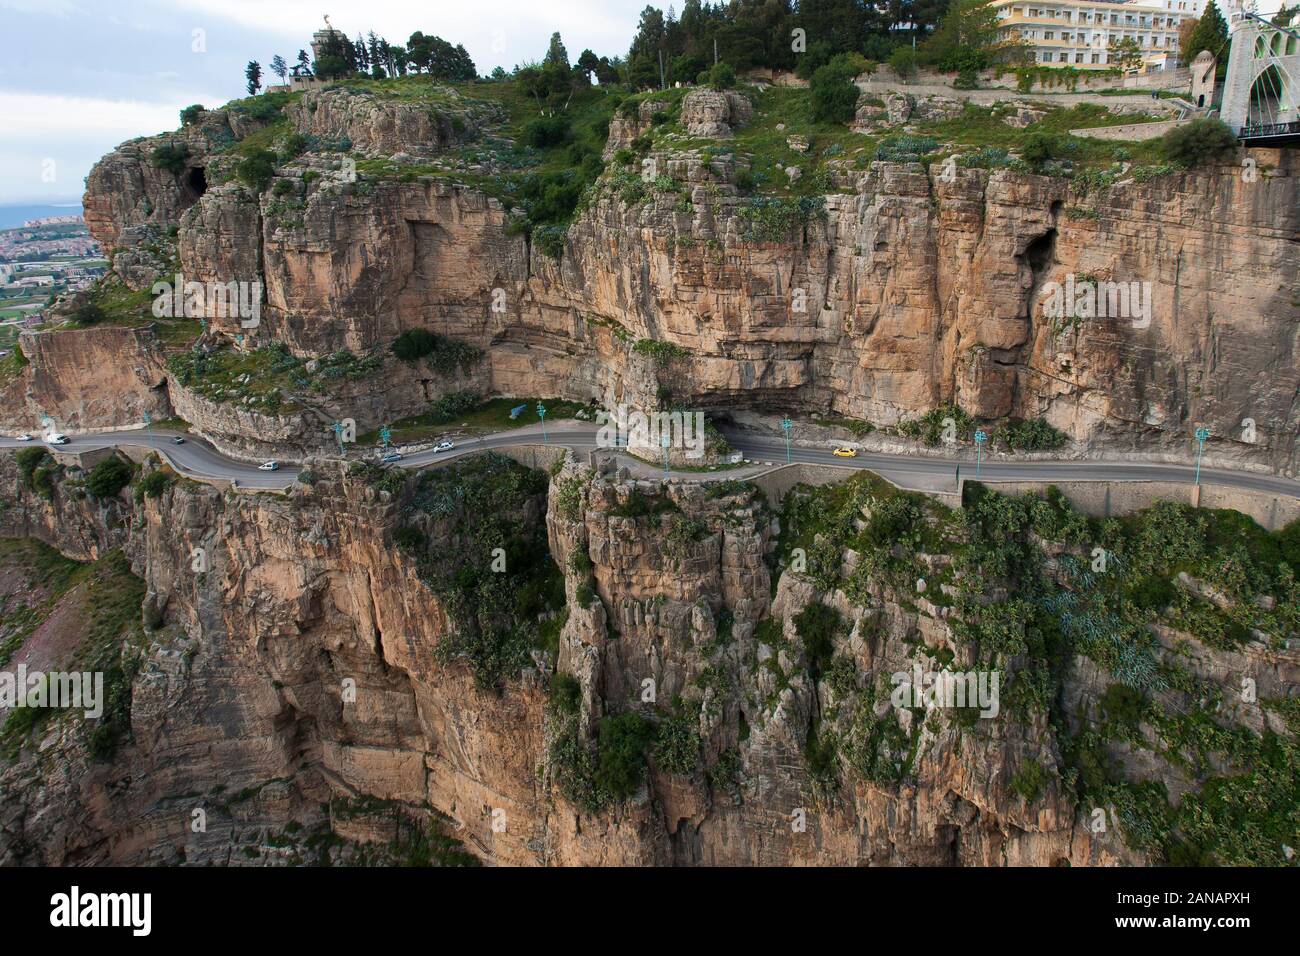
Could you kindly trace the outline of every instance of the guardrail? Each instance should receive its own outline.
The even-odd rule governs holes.
[[[1300,120],[1282,123],[1249,125],[1241,127],[1237,137],[1242,140],[1250,139],[1273,138],[1283,136],[1300,136]]]

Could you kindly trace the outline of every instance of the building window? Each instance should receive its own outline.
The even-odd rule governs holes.
[[[1044,31],[1044,40],[1054,40],[1054,31]]]
[[[1083,63],[1083,54],[1076,52],[1075,54],[1075,58],[1074,62],[1079,64]]]
[[[1042,54],[1042,62],[1047,63],[1052,61],[1053,52],[1047,51]]]
[[[1091,64],[1098,64],[1100,61],[1099,54],[1093,53],[1091,56]]]

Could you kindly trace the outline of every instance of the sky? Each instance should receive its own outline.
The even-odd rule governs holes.
[[[543,57],[552,31],[559,30],[573,59],[586,47],[606,56],[625,55],[646,0],[352,0],[343,4],[322,0],[0,0],[0,152],[0,204],[79,202],[89,170],[98,158],[125,140],[177,128],[179,109],[194,103],[215,106],[245,95],[243,72],[249,59],[257,59],[265,69],[276,52],[290,62],[323,24],[322,14],[351,37],[372,30],[394,42],[403,42],[417,29],[465,46],[481,73]],[[1278,0],[1260,0],[1260,10],[1276,9]],[[648,1],[664,9],[671,3]]]
[[[270,59],[277,52],[291,63],[329,13],[332,24],[352,37],[370,30],[401,43],[416,29],[465,45],[481,74],[544,56],[552,31],[559,30],[573,59],[586,47],[606,56],[625,55],[646,0],[373,0],[338,3],[327,0],[0,0],[0,148],[0,204],[78,202],[92,163],[124,140],[177,128],[180,109],[195,102],[214,107],[245,94],[243,71],[250,58],[260,61],[265,76]]]

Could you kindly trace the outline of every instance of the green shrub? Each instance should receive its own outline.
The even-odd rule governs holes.
[[[1061,139],[1058,135],[1042,131],[1033,131],[1023,141],[1020,151],[1020,158],[1035,170],[1039,170],[1048,162],[1058,157],[1061,151],[1062,145]]]
[[[838,610],[819,603],[806,606],[793,619],[796,630],[803,644],[810,672],[816,680],[829,667],[833,654],[835,637],[844,629],[844,620]]]
[[[584,575],[592,571],[593,562],[585,544],[580,544],[571,552],[567,563],[570,570],[577,574]]]
[[[262,193],[274,178],[276,157],[269,150],[259,149],[248,154],[236,167],[235,175],[239,182],[256,194]]]
[[[1037,761],[1031,759],[1024,762],[1012,777],[1009,788],[1011,792],[1017,794],[1027,803],[1032,803],[1039,797],[1047,780],[1047,773]]]
[[[154,498],[160,497],[164,493],[174,480],[174,475],[170,472],[160,468],[149,473],[137,486],[137,497],[141,498],[145,497]]]
[[[45,448],[37,447],[30,447],[22,449],[16,453],[15,458],[18,467],[21,483],[30,490],[33,486],[32,482],[33,476],[37,469],[52,459]]]
[[[629,712],[602,720],[598,726],[597,764],[595,778],[597,785],[616,799],[625,799],[635,793],[644,778],[646,748],[654,738],[654,729],[639,713]]]
[[[536,117],[524,126],[521,137],[524,144],[533,148],[544,149],[559,145],[568,139],[570,131],[567,119],[562,115]]]
[[[1162,152],[1168,161],[1188,167],[1193,167],[1230,158],[1236,153],[1238,142],[1230,128],[1217,118],[1205,117],[1166,132],[1161,143]]]
[[[895,162],[918,162],[922,156],[934,151],[938,146],[938,141],[930,137],[901,135],[888,138],[880,143],[876,151],[876,159]]]
[[[854,119],[860,91],[853,81],[859,63],[850,57],[837,56],[814,73],[811,83],[811,99],[813,119],[819,122],[846,124]]]
[[[736,75],[734,69],[725,62],[718,62],[709,71],[709,85],[716,90],[730,90],[736,85]]]
[[[426,540],[425,534],[419,529],[413,526],[401,526],[393,534],[394,543],[403,550],[411,552],[419,552],[423,550]]]
[[[391,350],[397,358],[410,362],[424,359],[431,368],[442,374],[450,374],[458,370],[467,371],[483,358],[482,350],[472,345],[454,340],[423,329],[411,329],[400,334],[393,342]]]
[[[121,458],[114,456],[102,460],[91,469],[85,478],[85,487],[90,494],[97,498],[107,498],[115,496],[130,482],[133,472],[131,465]]]
[[[95,325],[105,320],[108,316],[102,307],[94,302],[83,302],[75,308],[71,314],[70,319],[73,324],[80,327],[85,327]]]
[[[701,741],[694,721],[688,713],[680,713],[662,720],[657,730],[653,751],[656,764],[666,772],[681,776],[689,776],[699,768],[701,757]]]
[[[533,233],[533,243],[540,252],[552,259],[559,260],[563,253],[567,236],[567,229],[561,226],[548,224],[536,227]]]
[[[916,75],[918,67],[918,54],[908,46],[899,46],[891,53],[887,62],[892,71],[901,79],[908,79]]]
[[[1066,436],[1041,418],[1031,420],[1013,421],[997,431],[993,437],[1000,444],[1011,450],[1031,451],[1052,450],[1062,447],[1068,441]]]
[[[575,715],[580,711],[581,695],[581,684],[576,678],[569,674],[558,671],[551,680],[549,703],[551,708],[561,714],[568,714]]]
[[[688,351],[681,346],[671,342],[647,339],[640,339],[633,346],[633,352],[651,357],[657,363],[662,364],[687,355]]]
[[[197,121],[200,115],[206,109],[200,104],[193,104],[184,108],[180,112],[180,118],[182,126],[190,125]]]
[[[185,171],[190,153],[189,148],[186,144],[168,143],[154,148],[150,155],[151,164],[155,167],[179,175]]]

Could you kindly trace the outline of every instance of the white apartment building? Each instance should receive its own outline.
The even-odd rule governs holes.
[[[1053,66],[1070,66],[1080,69],[1108,69],[1116,66],[1108,60],[1111,41],[1133,38],[1142,54],[1141,71],[1172,69],[1178,65],[1178,30],[1183,21],[1197,16],[1204,0],[1155,0],[1139,3],[1088,2],[1084,0],[993,0],[992,5],[1002,23],[1000,36],[1005,39],[1020,38],[1030,47],[1035,64]]]

